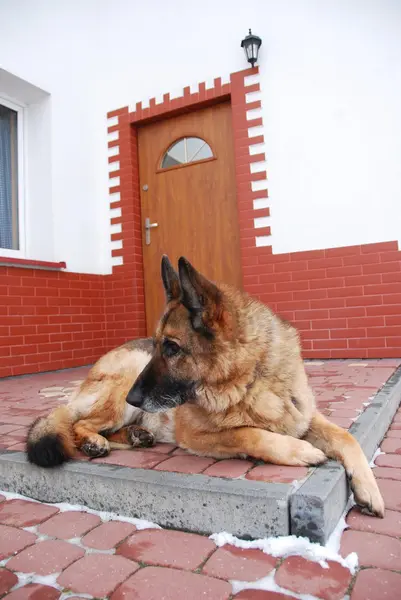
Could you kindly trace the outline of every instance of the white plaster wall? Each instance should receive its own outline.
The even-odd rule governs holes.
[[[0,67],[51,94],[51,110],[48,115],[51,140],[51,169],[44,187],[51,190],[54,247],[48,260],[66,260],[70,270],[101,273],[110,271],[108,175],[105,112],[193,84],[247,67],[239,43],[250,26],[263,40],[260,64],[268,168],[273,250],[279,252],[401,239],[401,3],[397,0],[252,0],[203,0],[201,4],[185,0],[139,2],[126,0],[0,0]]]

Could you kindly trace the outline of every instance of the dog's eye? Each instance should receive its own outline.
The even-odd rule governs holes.
[[[163,345],[163,353],[166,357],[170,357],[174,356],[179,353],[181,349],[179,345],[175,342],[171,340],[164,340]]]

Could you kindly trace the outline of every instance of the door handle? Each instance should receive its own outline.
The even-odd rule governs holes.
[[[151,234],[151,229],[156,228],[158,227],[158,223],[151,223],[149,218],[145,218],[145,243],[146,245],[150,245],[151,241],[151,237],[150,232]]]

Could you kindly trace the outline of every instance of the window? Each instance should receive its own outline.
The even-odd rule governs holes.
[[[166,169],[175,166],[187,164],[213,158],[213,153],[210,147],[203,139],[196,137],[185,137],[173,143],[162,158],[161,169]]]
[[[21,208],[21,187],[20,183],[22,166],[21,162],[22,150],[22,109],[7,101],[0,99],[0,254],[13,254],[21,249],[20,220]]]

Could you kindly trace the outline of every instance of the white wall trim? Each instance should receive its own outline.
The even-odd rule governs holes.
[[[112,250],[123,248],[123,240],[111,240],[111,235],[122,233],[122,224],[112,224],[111,220],[122,216],[122,211],[120,207],[116,208],[113,206],[121,201],[121,196],[120,191],[115,191],[115,188],[120,186],[120,176],[109,177],[109,254],[111,267],[123,264],[123,256],[112,257]],[[108,171],[110,175],[120,170],[120,145],[114,145],[108,148],[108,157],[115,159],[108,163]],[[119,116],[114,116],[107,119],[107,129],[119,125]],[[107,133],[107,142],[114,142],[119,140],[119,130]]]
[[[267,213],[266,209],[270,209],[270,199],[262,197],[253,201],[253,208],[255,212],[254,220],[255,236],[255,243],[256,247],[269,246],[273,243],[270,235],[258,235],[257,230],[271,225],[270,217]],[[249,153],[251,157],[260,154],[264,154],[264,160],[250,163],[250,174],[267,173],[267,165],[265,153],[266,147],[264,140],[262,143],[252,144],[249,147]],[[263,107],[247,109],[246,116],[247,121],[263,118]],[[254,192],[267,190],[268,186],[267,175],[264,179],[260,180],[251,181],[251,190]],[[252,126],[248,128],[248,137],[252,139],[260,136],[264,136],[265,132],[263,122],[262,125]],[[246,105],[252,105],[254,102],[262,100],[262,94],[260,88],[259,91],[245,93],[245,99]],[[245,77],[244,81],[245,89],[250,86],[257,84],[261,87],[261,80],[259,71],[252,75]]]
[[[18,147],[17,151],[18,173],[18,233],[19,249],[12,249],[0,248],[0,253],[3,257],[22,258],[26,258],[26,204],[25,200],[26,190],[25,167],[26,159],[26,143],[27,133],[25,107],[23,104],[12,101],[2,95],[0,98],[0,104],[16,112],[17,114],[17,141]]]

